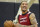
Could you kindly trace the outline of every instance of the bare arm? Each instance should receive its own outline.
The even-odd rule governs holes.
[[[36,18],[34,13],[33,13],[29,16],[30,20],[30,21],[32,25],[30,26],[34,27],[32,26],[37,27],[38,27]]]

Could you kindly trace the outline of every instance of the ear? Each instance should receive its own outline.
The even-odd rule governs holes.
[[[21,5],[20,6],[21,8]]]
[[[21,5],[20,6],[21,8]]]

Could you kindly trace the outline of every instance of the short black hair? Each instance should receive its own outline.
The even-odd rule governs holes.
[[[28,2],[26,1],[22,1],[21,3],[22,5],[22,2]]]

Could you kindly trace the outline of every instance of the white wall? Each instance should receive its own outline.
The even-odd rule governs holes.
[[[20,3],[22,1],[28,1],[26,0],[0,0],[0,2],[13,2]],[[38,0],[35,0],[34,3],[39,3]]]

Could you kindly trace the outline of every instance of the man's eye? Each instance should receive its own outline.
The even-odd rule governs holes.
[[[24,5],[23,3],[22,5]]]

